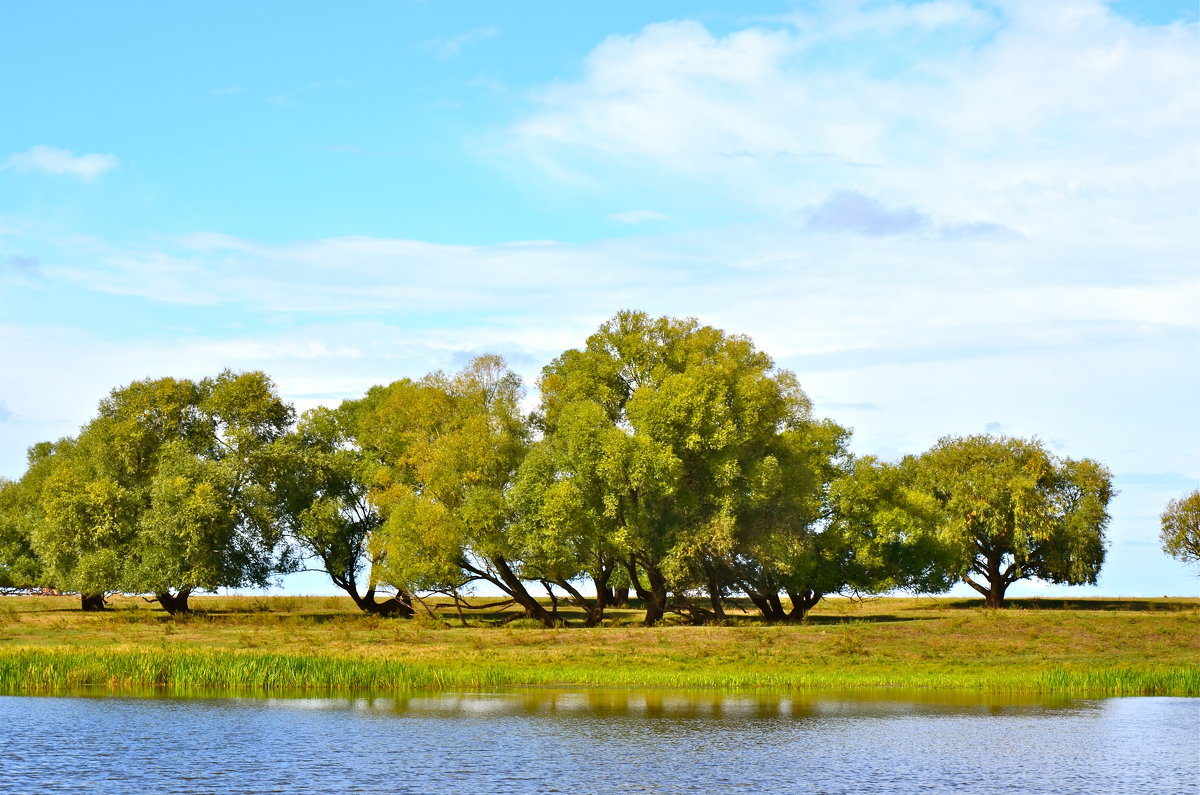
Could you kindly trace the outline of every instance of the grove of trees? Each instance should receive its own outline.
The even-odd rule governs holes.
[[[546,626],[560,624],[559,601],[575,604],[592,626],[635,593],[650,625],[671,614],[696,623],[723,619],[733,597],[745,597],[769,620],[800,620],[824,595],[909,591],[937,593],[963,580],[1000,608],[1008,585],[1025,577],[1072,584],[1095,582],[1104,558],[1111,476],[1097,461],[1058,459],[1039,442],[991,436],[945,437],[926,453],[891,463],[849,454],[850,431],[818,417],[796,379],[746,338],[686,320],[624,311],[542,369],[536,410],[523,413],[524,385],[498,356],[479,356],[456,374],[436,373],[372,388],[364,397],[294,415],[264,373],[225,373],[197,382],[162,377],[116,388],[77,436],[31,447],[27,472],[19,481],[0,481],[0,588],[53,587],[81,594],[84,609],[100,608],[108,592],[148,594],[170,613],[188,612],[188,595],[221,587],[260,586],[298,568],[320,569],[365,613],[411,617],[427,594],[446,596],[463,611],[478,606],[464,597],[482,583]]]

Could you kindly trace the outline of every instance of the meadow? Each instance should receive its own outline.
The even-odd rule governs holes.
[[[802,625],[765,624],[748,611],[719,625],[642,627],[640,610],[614,611],[604,627],[548,629],[500,610],[459,613],[443,608],[406,621],[358,614],[348,599],[333,597],[195,597],[193,614],[171,618],[155,605],[136,597],[113,597],[104,613],[81,613],[76,596],[0,596],[0,690],[11,693],[154,687],[177,691],[204,689],[263,691],[392,691],[417,688],[463,689],[563,686],[794,688],[930,688],[1002,693],[1200,696],[1200,599],[1015,599],[1007,610],[984,609],[978,599],[922,598],[824,599]]]

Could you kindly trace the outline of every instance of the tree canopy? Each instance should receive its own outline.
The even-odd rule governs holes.
[[[455,597],[473,581],[486,581],[520,604],[529,616],[551,626],[558,621],[525,588],[519,545],[512,536],[508,494],[528,445],[529,429],[519,406],[524,391],[520,378],[509,371],[499,356],[480,356],[453,376],[435,372],[420,381],[402,380],[385,387],[375,387],[351,409],[357,413],[356,440],[375,467],[369,495],[379,508],[382,522],[372,541],[381,578],[406,591],[437,590]]]
[[[355,442],[356,403],[348,402],[335,409],[320,406],[303,414],[293,431],[273,444],[270,454],[280,519],[303,558],[311,560],[366,613],[412,616],[411,596],[403,591],[379,600],[379,552],[372,550],[373,535],[382,523],[378,509],[369,497],[369,489],[376,469]]]
[[[170,378],[137,381],[114,390],[75,437],[31,447],[27,473],[17,482],[0,481],[0,589],[52,585],[81,594],[87,607],[112,591],[152,594],[169,612],[187,611],[192,592],[266,583],[301,566],[321,570],[366,613],[410,617],[426,594],[443,594],[464,610],[472,587],[486,583],[547,627],[559,623],[558,602],[564,597],[583,610],[588,626],[603,622],[606,609],[633,589],[650,625],[672,614],[694,622],[725,619],[732,597],[745,597],[769,620],[800,620],[825,595],[945,590],[961,579],[999,607],[1010,584],[1026,577],[1071,584],[1094,583],[1104,559],[1111,476],[1097,461],[1056,458],[1040,442],[991,436],[945,437],[928,452],[891,463],[849,453],[850,430],[815,416],[800,383],[747,338],[689,320],[625,311],[605,322],[577,349],[567,350],[542,369],[537,410],[523,414],[524,385],[499,356],[478,356],[455,374],[439,372],[371,388],[362,398],[310,410],[297,421],[265,373],[225,373],[198,381]],[[1196,560],[1196,492],[1163,513],[1163,547],[1186,560]],[[530,590],[544,587],[549,605]]]
[[[1170,500],[1161,517],[1161,530],[1160,537],[1163,550],[1169,555],[1185,563],[1200,563],[1200,490],[1195,490],[1182,498]]]
[[[274,387],[264,373],[225,373],[197,382],[168,378],[140,381],[115,390],[100,403],[98,415],[73,439],[60,441],[48,452],[47,471],[39,493],[40,515],[32,533],[33,547],[53,581],[86,595],[117,591],[153,594],[168,612],[187,611],[190,593],[225,586],[266,585],[273,574],[287,567],[274,517],[264,450],[290,426],[293,410],[276,396]]]
[[[831,422],[812,419],[810,402],[791,373],[780,369],[747,338],[705,326],[692,319],[654,318],[640,312],[621,312],[587,339],[584,349],[567,351],[544,369],[541,382],[542,400],[537,422],[545,436],[527,463],[536,469],[536,485],[521,492],[526,520],[554,540],[554,549],[570,549],[564,541],[579,525],[588,529],[571,537],[590,539],[584,559],[576,555],[576,569],[591,573],[600,595],[609,569],[620,564],[646,607],[646,623],[658,622],[668,609],[682,609],[694,615],[723,616],[722,596],[746,592],[769,618],[783,618],[779,593],[792,595],[800,617],[822,594],[841,590],[846,584],[819,563],[831,537],[827,499],[829,486],[845,467],[847,431]],[[703,592],[709,596],[704,609],[688,597]]]
[[[999,436],[983,435],[966,437],[945,437],[921,457],[905,461],[912,470],[914,487],[937,504],[936,529],[962,581],[984,596],[987,606],[1003,606],[1006,588],[1020,579],[1034,578],[1061,584],[1095,584],[1105,556],[1105,532],[1109,519],[1107,506],[1113,494],[1110,472],[1096,461],[1061,459],[1051,454],[1040,442]]]

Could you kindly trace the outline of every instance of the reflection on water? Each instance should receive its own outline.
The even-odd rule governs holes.
[[[656,691],[600,689],[482,693],[424,693],[346,698],[249,698],[106,696],[0,697],[0,792],[191,792],[849,792],[981,791],[986,792],[1200,792],[1200,699],[1078,699],[992,696],[924,691],[780,692]]]
[[[890,715],[941,707],[956,711],[999,715],[1016,708],[1094,708],[1103,702],[1074,700],[1064,696],[1044,696],[1029,694],[984,694],[913,689],[774,691],[736,691],[675,689],[663,690],[614,689],[552,690],[548,689],[504,690],[493,693],[409,693],[350,698],[264,697],[268,703],[298,709],[414,711],[431,716],[487,715],[587,715],[722,719],[727,718],[791,718],[842,715]],[[193,697],[215,696],[211,691],[187,694]],[[154,691],[141,691],[138,695],[155,696]]]

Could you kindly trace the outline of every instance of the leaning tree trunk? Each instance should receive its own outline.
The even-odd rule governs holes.
[[[191,592],[191,588],[183,588],[176,594],[172,594],[168,591],[161,592],[155,594],[155,598],[167,613],[171,615],[185,614],[190,612],[188,601]]]
[[[560,618],[549,611],[536,600],[527,590],[506,559],[500,556],[491,558],[492,565],[500,579],[489,578],[494,584],[498,585],[510,595],[525,611],[527,617],[537,620],[548,628],[559,626],[562,622]]]
[[[746,589],[747,596],[760,612],[765,620],[769,622],[780,622],[785,620],[786,616],[778,595],[773,593],[762,593]]]
[[[106,605],[105,598],[103,593],[81,593],[81,609],[86,612],[104,611]]]
[[[597,595],[595,599],[590,599],[582,594],[579,590],[575,588],[567,580],[559,579],[553,582],[564,590],[572,603],[584,611],[585,617],[585,627],[594,627],[599,625],[603,620],[608,591],[606,587],[597,588]]]
[[[367,614],[390,618],[398,617],[403,618],[412,618],[415,614],[411,595],[403,590],[399,590],[396,595],[382,601],[376,600],[376,588],[372,585],[365,594],[360,595],[355,587],[342,587],[350,596],[357,607]]]

